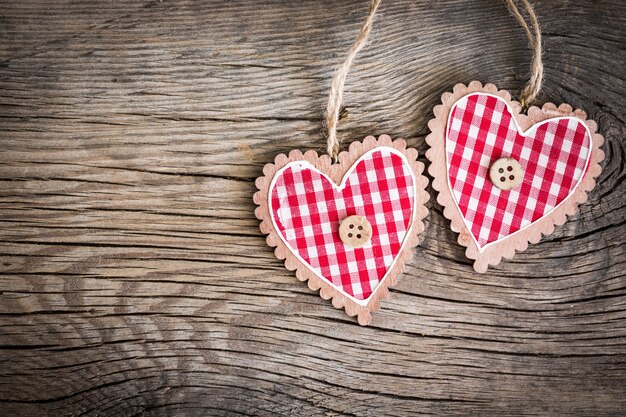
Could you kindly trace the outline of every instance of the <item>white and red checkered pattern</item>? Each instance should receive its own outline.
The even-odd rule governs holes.
[[[517,125],[506,102],[501,98],[483,93],[475,93],[464,97],[455,103],[451,110],[446,137],[446,153],[449,182],[455,200],[480,249],[527,226],[541,218],[561,203],[577,186],[585,173],[591,153],[591,138],[584,122],[574,117],[560,117],[537,123],[526,132],[520,133]],[[489,166],[500,157],[512,157],[520,163],[524,172],[523,183],[512,190],[503,191],[494,186],[489,179]]]
[[[412,171],[404,157],[392,148],[380,147],[364,154],[346,174],[342,186],[338,186],[322,173],[305,161],[292,162],[276,174],[270,189],[270,212],[275,226],[282,238],[297,256],[318,275],[346,294],[360,301],[367,300],[382,280],[397,256],[410,227],[415,203],[415,182]],[[373,236],[365,246],[355,249],[346,245],[341,241],[338,231],[341,221],[351,215],[363,216],[372,224]]]

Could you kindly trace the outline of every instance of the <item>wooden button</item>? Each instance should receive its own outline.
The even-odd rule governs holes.
[[[502,190],[510,190],[516,187],[522,183],[524,173],[520,164],[517,160],[509,157],[501,158],[497,160],[491,165],[489,173],[492,183],[498,188]]]
[[[372,234],[372,227],[368,220],[364,217],[356,215],[348,217],[341,222],[339,229],[339,235],[342,241],[347,245],[353,248],[360,248],[370,241]]]

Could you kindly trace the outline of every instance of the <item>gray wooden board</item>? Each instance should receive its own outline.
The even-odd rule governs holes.
[[[309,290],[277,261],[258,229],[252,198],[263,165],[293,148],[324,150],[321,120],[331,76],[353,40],[365,14],[368,1],[180,1],[53,2],[32,0],[2,3],[0,19],[0,416],[334,415],[623,415],[626,408],[626,250],[625,121],[626,3],[620,0],[535,2],[544,35],[545,83],[539,99],[586,109],[606,138],[604,170],[580,213],[544,240],[482,275],[474,272],[432,193],[424,237],[406,271],[370,327],[363,327]],[[498,0],[389,1],[383,1],[369,45],[357,58],[346,85],[345,102],[349,115],[339,129],[346,144],[370,134],[403,137],[424,156],[427,122],[442,92],[475,79],[518,92],[528,75],[530,54],[523,33]]]

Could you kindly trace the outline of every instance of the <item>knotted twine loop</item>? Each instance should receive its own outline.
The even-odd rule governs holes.
[[[531,49],[533,52],[530,78],[520,95],[520,103],[524,109],[534,101],[540,90],[543,78],[542,50],[541,39],[541,33],[537,17],[530,3],[526,0],[519,0],[526,12],[530,21],[530,26],[518,8],[516,0],[505,0],[506,5],[526,33]]]
[[[349,69],[358,53],[364,46],[371,31],[373,22],[374,16],[380,4],[381,0],[371,0],[366,19],[354,43],[351,47],[346,58],[342,64],[335,72],[331,85],[326,113],[327,151],[336,163],[340,148],[340,143],[337,137],[337,128],[343,93],[345,82]]]

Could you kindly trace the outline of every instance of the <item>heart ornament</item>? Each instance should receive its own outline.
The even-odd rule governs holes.
[[[258,206],[255,211],[262,232],[266,234],[268,246],[275,247],[276,258],[285,260],[286,269],[296,271],[297,278],[308,283],[309,289],[320,290],[321,298],[330,299],[336,308],[344,308],[348,315],[357,316],[360,324],[365,325],[371,322],[371,312],[380,308],[380,300],[388,295],[388,286],[393,285],[404,268],[404,264],[412,255],[412,248],[420,242],[418,236],[424,229],[423,218],[428,214],[425,204],[429,197],[425,190],[428,180],[422,174],[425,166],[417,160],[417,151],[406,147],[405,140],[393,140],[384,134],[377,139],[370,135],[361,142],[353,142],[347,152],[341,152],[335,165],[328,155],[319,156],[313,151],[301,152],[295,149],[287,155],[278,155],[273,164],[266,164],[263,169],[263,175],[257,179],[254,201]]]
[[[555,226],[565,223],[567,216],[575,214],[577,205],[586,201],[588,192],[596,186],[594,179],[602,172],[599,163],[605,156],[600,147],[604,137],[596,133],[597,125],[593,120],[587,120],[585,112],[564,104],[558,107],[548,102],[542,108],[530,107],[526,115],[521,113],[521,104],[511,100],[510,93],[491,84],[484,85],[475,81],[466,86],[461,84],[455,86],[452,93],[443,93],[442,104],[434,108],[435,118],[428,123],[431,132],[426,139],[430,147],[425,156],[432,162],[428,172],[434,177],[433,186],[439,193],[437,201],[443,206],[445,217],[451,220],[452,231],[459,233],[458,242],[466,248],[466,256],[474,261],[474,270],[485,273],[489,265],[497,265],[502,257],[512,258],[516,251],[524,251],[530,243],[537,243],[543,235],[552,234]]]

